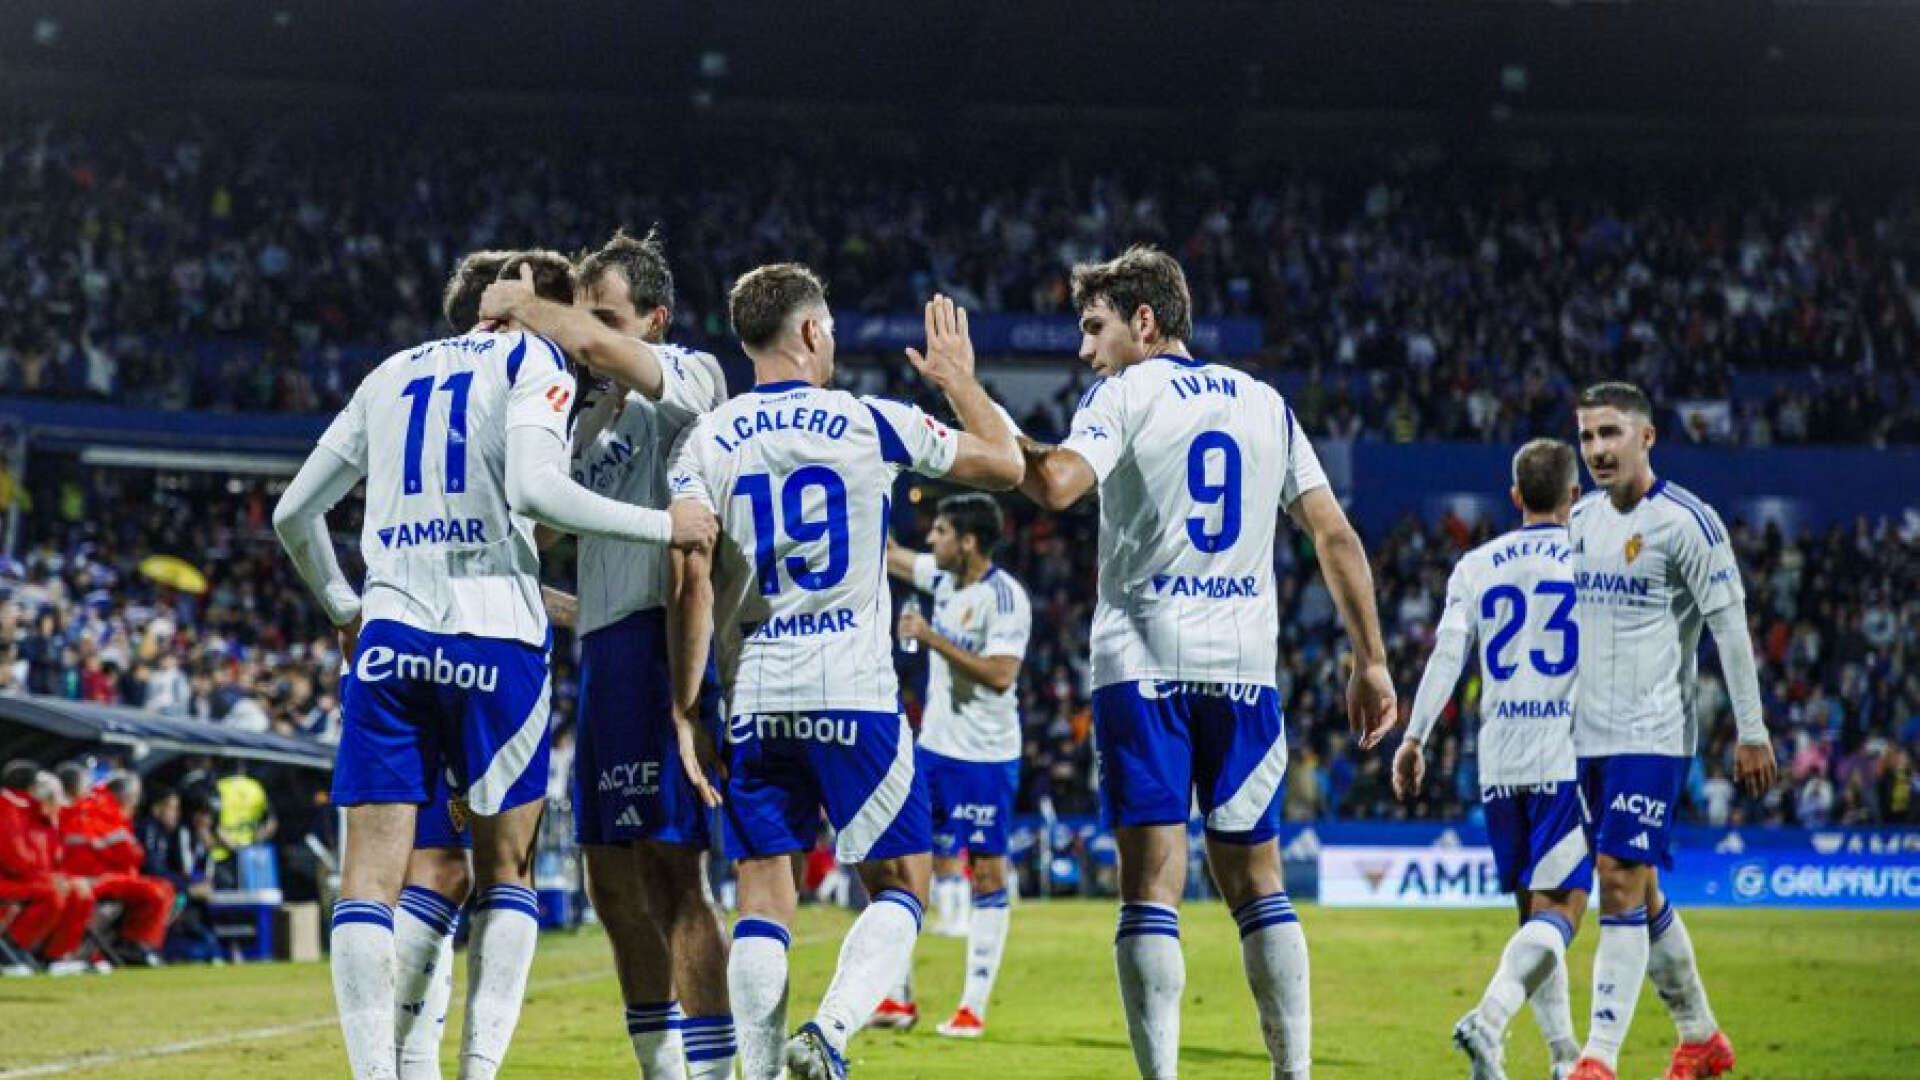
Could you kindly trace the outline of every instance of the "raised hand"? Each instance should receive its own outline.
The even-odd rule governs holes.
[[[954,381],[972,378],[975,367],[975,356],[969,334],[967,313],[946,296],[937,294],[926,304],[925,313],[927,348],[924,354],[912,348],[905,350],[909,360],[920,374],[943,391]]]
[[[535,298],[533,269],[530,263],[522,262],[517,278],[499,279],[488,285],[481,295],[479,313],[482,320],[495,322],[511,318],[519,307]]]

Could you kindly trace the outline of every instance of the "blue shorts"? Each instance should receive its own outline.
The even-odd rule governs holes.
[[[581,639],[580,709],[574,763],[575,834],[580,844],[603,845],[649,840],[706,848],[709,842],[708,812],[684,775],[671,710],[671,681],[666,657],[665,612],[659,608],[636,612]],[[703,716],[717,726],[719,707],[717,684],[710,678],[703,690]]]
[[[827,821],[837,831],[836,856],[844,864],[930,852],[931,846],[931,811],[925,779],[916,771],[911,731],[903,716],[892,712],[824,711],[816,713],[751,714],[731,717],[726,735],[728,766],[724,811],[727,856],[734,859],[780,855],[812,849],[824,809]]]
[[[427,803],[434,792],[436,773],[444,769],[452,795],[464,798],[474,814],[488,816],[544,798],[550,747],[550,683],[546,650],[517,641],[427,632],[391,620],[376,620],[361,629],[354,665],[342,681],[343,732],[332,781],[333,801],[344,806],[373,803]]]
[[[1004,856],[1008,850],[1008,830],[1018,786],[1019,761],[979,762],[945,756],[921,746],[916,748],[916,767],[925,780],[931,803],[934,854],[951,857],[964,850],[978,856]]]
[[[1205,684],[1144,680],[1106,685],[1095,690],[1092,705],[1102,815],[1108,826],[1185,825],[1196,794],[1209,836],[1230,842],[1261,843],[1279,835],[1287,748],[1278,694],[1274,688],[1247,684]]]
[[[1587,836],[1587,816],[1578,783],[1573,780],[1526,785],[1505,785],[1482,788],[1488,834],[1503,892],[1513,893],[1522,890],[1591,890],[1593,867]]]
[[[1669,842],[1679,799],[1691,762],[1691,758],[1650,754],[1634,754],[1580,759],[1581,782],[1591,821],[1591,847],[1594,852],[1630,862],[1655,864],[1665,869],[1672,866]]]
[[[456,829],[452,822],[449,807],[451,788],[446,778],[445,769],[434,772],[434,791],[428,802],[419,807],[416,819],[415,849],[472,849],[471,830]]]

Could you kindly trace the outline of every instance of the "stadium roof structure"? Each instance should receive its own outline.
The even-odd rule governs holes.
[[[135,771],[144,772],[143,760],[155,755],[204,755],[324,770],[333,768],[334,748],[311,740],[237,730],[218,724],[125,707],[100,705],[41,696],[0,696],[0,760],[20,756],[49,760],[64,757],[81,746],[108,746],[126,751]]]

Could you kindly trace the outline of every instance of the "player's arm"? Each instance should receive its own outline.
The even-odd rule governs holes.
[[[1368,559],[1364,547],[1328,486],[1322,485],[1306,491],[1289,506],[1290,517],[1312,538],[1325,581],[1349,637],[1355,664],[1348,688],[1349,727],[1363,750],[1375,746],[1397,718],[1397,703],[1388,668]]]
[[[656,351],[648,344],[615,331],[598,320],[586,309],[538,297],[534,292],[531,266],[523,263],[519,277],[494,281],[481,295],[480,312],[483,319],[505,319],[555,342],[567,355],[575,357],[591,369],[658,401],[663,391],[662,367]]]
[[[714,547],[711,539],[706,544],[672,551],[667,614],[667,645],[675,727],[683,767],[692,786],[709,809],[720,806],[724,802],[716,784],[723,770],[713,735],[700,725],[699,702],[712,639],[714,594],[711,577]],[[711,511],[695,500],[680,499],[674,507],[689,507],[712,518]]]
[[[1070,422],[1068,439],[1056,446],[1022,438],[1021,445],[1024,469],[1020,490],[1041,507],[1051,510],[1063,510],[1075,504],[1096,488],[1117,465],[1124,452],[1129,424],[1125,385],[1116,379],[1102,379],[1093,384],[1080,400]]]
[[[921,615],[904,611],[899,622],[899,632],[902,639],[917,640],[942,657],[956,670],[972,681],[1002,693],[1012,687],[1017,679],[1021,658],[1017,656],[985,655],[969,651],[953,643]]]
[[[550,623],[556,627],[571,628],[577,625],[578,615],[578,601],[576,595],[544,585],[541,590],[543,604]]]
[[[1688,590],[1699,607],[1715,643],[1738,732],[1735,754],[1735,777],[1756,798],[1771,788],[1777,777],[1778,766],[1761,705],[1756,659],[1747,625],[1740,570],[1723,523],[1715,511],[1703,506],[1705,513],[1699,521],[1689,521],[1676,525],[1675,561]]]
[[[967,313],[945,296],[937,295],[926,305],[927,352],[906,349],[910,361],[923,377],[943,392],[964,430],[958,434],[957,450],[943,475],[952,481],[987,490],[1010,490],[1020,481],[1023,465],[1012,420],[987,394],[974,375],[975,358],[969,335]]]
[[[915,583],[915,563],[919,553],[896,542],[889,535],[886,547],[886,563],[889,576],[911,583]]]
[[[345,655],[352,656],[352,630],[360,618],[361,598],[341,570],[326,523],[326,513],[352,490],[364,474],[360,466],[323,441],[308,457],[274,508],[273,528],[299,574],[334,626],[343,630],[342,645]]]
[[[1446,604],[1436,630],[1435,640],[1416,693],[1406,734],[1394,760],[1393,783],[1396,797],[1408,801],[1419,793],[1424,774],[1424,748],[1432,729],[1449,703],[1472,644],[1474,624],[1470,617],[1470,598],[1462,566],[1456,566],[1448,582]]]
[[[1079,452],[1064,446],[1046,444],[1024,437],[1018,443],[1023,456],[1023,473],[1018,489],[1038,505],[1049,510],[1063,510],[1077,503],[1097,486],[1098,480],[1093,468]]]

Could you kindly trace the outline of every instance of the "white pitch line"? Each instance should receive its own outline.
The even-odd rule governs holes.
[[[330,1016],[293,1024],[247,1030],[120,1051],[67,1058],[0,1072],[0,1080],[14,1080],[57,1075],[142,1059],[169,1056],[246,1041],[253,1041],[335,1026],[338,1019]],[[611,971],[581,974],[533,983],[529,991],[540,991],[613,977]]]

